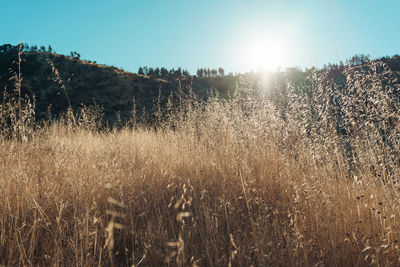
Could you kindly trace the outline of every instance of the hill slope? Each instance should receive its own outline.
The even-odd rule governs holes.
[[[24,49],[21,55],[21,71],[23,79],[22,88],[23,94],[35,95],[36,101],[36,119],[44,119],[49,112],[56,117],[67,110],[69,97],[72,108],[76,110],[83,105],[87,106],[95,104],[103,108],[105,122],[114,123],[119,115],[123,122],[130,117],[134,99],[139,116],[145,110],[148,114],[152,109],[160,93],[162,102],[165,102],[169,95],[177,93],[179,88],[186,92],[190,86],[196,95],[205,96],[208,90],[216,90],[223,97],[230,95],[238,86],[260,90],[266,87],[275,89],[289,81],[296,85],[302,86],[303,90],[308,90],[305,85],[307,76],[312,70],[303,71],[295,68],[273,74],[269,79],[269,84],[265,84],[262,75],[255,73],[250,73],[234,75],[218,75],[205,77],[192,76],[187,73],[176,75],[170,73],[162,78],[148,75],[131,73],[115,67],[102,65],[89,61],[82,60],[75,56],[67,56],[54,53],[45,50],[41,51]],[[14,74],[18,72],[18,46],[4,45],[0,47],[0,101],[2,101],[4,89],[10,94],[16,88],[12,79]],[[354,60],[348,62],[346,66],[331,65],[325,69],[329,72],[327,76],[339,83],[346,83],[346,75],[354,71],[354,64],[371,69],[371,64]],[[399,78],[400,64],[400,56],[381,58],[390,68],[392,73]],[[52,65],[57,69],[66,89],[66,93],[57,81]]]
[[[152,79],[147,76],[126,72],[117,68],[104,66],[74,58],[56,54],[46,53],[25,53],[22,55],[23,61],[21,65],[21,70],[23,78],[23,84],[22,88],[24,91],[35,95],[37,103],[37,113],[39,118],[43,117],[49,109],[54,116],[64,112],[68,107],[68,100],[63,90],[54,78],[56,78],[48,61],[52,62],[60,74],[62,80],[66,87],[66,92],[73,108],[75,109],[82,105],[91,105],[95,103],[104,108],[105,118],[110,121],[115,116],[117,112],[121,112],[121,118],[127,117],[132,107],[134,96],[137,100],[137,106],[140,111],[145,107],[149,108],[153,100],[157,95],[159,90],[163,92],[169,91],[173,86],[172,82],[158,79]],[[17,69],[16,64],[12,64],[12,55],[8,55],[0,64],[0,89],[12,88],[11,73],[8,68]]]

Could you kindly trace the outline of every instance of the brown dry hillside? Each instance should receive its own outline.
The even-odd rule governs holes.
[[[188,92],[189,87],[198,95],[205,96],[207,91],[213,89],[218,91],[220,95],[226,96],[236,88],[239,75],[227,75],[201,78],[191,75],[187,71],[178,73],[173,69],[158,77],[128,72],[113,66],[102,65],[95,62],[83,60],[74,55],[68,56],[57,54],[50,50],[32,50],[25,44],[20,47],[7,44],[0,46],[0,101],[2,101],[5,89],[11,95],[15,87],[12,77],[18,72],[18,53],[21,52],[21,72],[23,80],[22,87],[23,96],[27,93],[30,97],[35,96],[36,100],[36,119],[43,119],[48,118],[49,110],[54,118],[67,111],[69,98],[73,110],[77,110],[83,105],[87,106],[95,104],[103,108],[105,121],[112,124],[116,121],[118,115],[123,122],[131,116],[134,97],[138,116],[144,112],[149,115],[160,93],[161,102],[166,102],[170,95],[178,95],[180,90]],[[51,65],[53,65],[59,74],[58,80]],[[60,79],[65,86],[66,92],[61,88]]]
[[[274,73],[268,85],[263,84],[263,77],[258,73],[251,72],[243,74],[213,75],[191,75],[187,73],[176,75],[172,69],[163,76],[147,75],[128,72],[116,67],[103,65],[90,61],[82,60],[77,56],[67,56],[44,50],[39,50],[32,51],[24,45],[21,52],[22,93],[36,98],[36,119],[48,119],[49,110],[53,117],[57,117],[68,109],[68,97],[73,109],[77,110],[83,105],[88,106],[96,104],[104,110],[104,121],[112,124],[116,122],[118,115],[123,122],[131,117],[134,98],[138,117],[144,112],[151,114],[160,94],[160,103],[165,104],[170,95],[179,96],[180,88],[184,94],[191,88],[196,95],[206,97],[209,91],[215,90],[222,97],[227,98],[239,87],[262,91],[266,85],[270,91],[278,91],[286,86],[288,82],[304,91],[312,90],[310,84],[306,84],[306,77],[311,75],[315,69],[303,70],[292,68],[280,72]],[[372,71],[376,71],[384,75],[384,70],[373,70],[374,63],[357,54],[344,65],[329,65],[321,71],[328,71],[327,77],[335,82],[335,86],[342,89],[346,87],[346,78],[356,73],[367,74]],[[3,101],[3,94],[5,90],[12,95],[15,87],[12,75],[18,72],[18,46],[2,45],[0,49],[0,101]],[[400,56],[380,58],[389,69],[392,77],[400,77]],[[385,80],[385,87],[392,88],[399,83],[400,79]],[[56,68],[60,76],[58,80],[52,69],[51,64]],[[59,83],[60,79],[65,85],[65,92]],[[205,71],[211,69],[201,69]]]
[[[151,109],[154,100],[160,91],[163,96],[168,96],[172,89],[177,87],[177,81],[150,78],[149,76],[131,73],[118,68],[102,65],[72,57],[46,52],[23,52],[21,68],[23,80],[23,90],[30,95],[36,95],[37,118],[44,118],[49,109],[54,116],[66,111],[68,103],[65,93],[57,82],[49,61],[53,63],[60,74],[62,80],[66,87],[66,91],[73,108],[77,109],[82,105],[91,105],[96,104],[104,108],[105,119],[112,122],[118,112],[122,119],[126,118],[132,110],[132,99],[135,98],[138,111]],[[6,88],[13,88],[10,68],[17,72],[18,66],[13,61],[17,60],[17,50],[0,56],[0,87],[2,91]]]

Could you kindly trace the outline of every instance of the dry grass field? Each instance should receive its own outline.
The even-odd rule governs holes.
[[[117,130],[99,130],[84,116],[72,121],[63,120],[55,121],[29,131],[22,127],[14,127],[18,132],[17,136],[0,138],[0,265],[81,266],[395,266],[400,264],[400,201],[397,183],[399,177],[397,152],[398,148],[399,114],[396,104],[383,90],[377,73],[348,78],[348,87],[361,92],[332,89],[315,79],[314,95],[293,95],[289,91],[258,97],[246,91],[226,101],[211,97],[205,102],[186,99],[177,113],[163,113],[164,119],[157,127],[138,125]],[[343,129],[349,129],[346,134],[337,131],[338,115],[333,93],[340,94],[341,116]],[[371,104],[358,100],[370,97]],[[17,109],[14,114],[23,114]]]

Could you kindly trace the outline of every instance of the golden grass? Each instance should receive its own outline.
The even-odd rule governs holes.
[[[399,263],[399,198],[397,190],[379,185],[368,172],[357,182],[347,179],[345,166],[314,161],[300,150],[295,158],[281,149],[273,138],[263,139],[259,136],[234,137],[225,124],[220,134],[209,130],[210,136],[195,137],[190,131],[123,130],[118,132],[96,133],[86,130],[67,131],[58,123],[28,143],[6,140],[1,141],[0,173],[0,226],[0,263],[8,265],[69,265],[86,266],[111,264],[120,265],[175,265],[222,266],[230,264],[234,266],[297,265],[316,265],[351,266],[371,264],[387,265]]]
[[[0,138],[0,265],[125,266],[330,266],[399,265],[400,197],[395,183],[399,175],[385,173],[382,160],[391,158],[386,149],[379,145],[377,132],[369,131],[365,138],[351,140],[358,162],[350,168],[343,144],[338,136],[333,134],[328,126],[315,132],[307,126],[301,126],[300,107],[282,119],[279,108],[270,102],[259,99],[246,103],[238,97],[226,102],[211,98],[206,104],[188,101],[183,112],[166,115],[168,121],[156,130],[142,126],[132,129],[98,131],[91,128],[56,122],[39,130],[27,139]]]

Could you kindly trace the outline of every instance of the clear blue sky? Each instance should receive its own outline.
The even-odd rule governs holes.
[[[21,41],[29,44],[50,45],[59,53],[79,52],[83,59],[94,60],[99,63],[121,67],[126,70],[136,72],[139,66],[146,65],[151,67],[162,66],[169,68],[183,67],[193,73],[198,67],[223,67],[228,72],[245,72],[251,68],[245,58],[253,40],[274,40],[279,37],[279,43],[284,45],[284,51],[266,55],[279,58],[279,53],[291,54],[285,59],[286,65],[305,67],[339,61],[358,53],[364,53],[376,57],[400,53],[399,15],[400,1],[370,0],[320,0],[316,1],[302,0],[231,0],[227,1],[217,0],[139,0],[71,0],[67,1],[31,0],[5,1],[1,2],[0,31],[0,43],[16,44]]]

